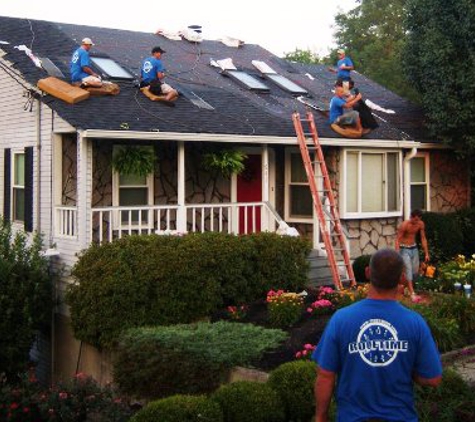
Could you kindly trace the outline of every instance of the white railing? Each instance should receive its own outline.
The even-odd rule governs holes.
[[[268,202],[250,202],[244,203],[189,204],[182,207],[172,205],[104,207],[93,208],[91,212],[91,227],[89,231],[89,242],[109,242],[127,235],[138,234],[163,234],[181,232],[205,232],[209,231],[239,234],[246,234],[264,231],[275,231],[281,218]],[[56,235],[64,237],[70,237],[77,236],[78,232],[77,211],[76,207],[56,206]]]
[[[78,226],[77,217],[77,207],[73,206],[60,206],[55,208],[55,224],[56,236],[61,237],[66,237],[73,238],[77,237],[78,232],[77,231]]]

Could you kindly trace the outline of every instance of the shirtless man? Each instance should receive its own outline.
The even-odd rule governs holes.
[[[420,233],[421,242],[425,257],[424,258],[425,262],[429,261],[429,255],[427,241],[425,234],[425,225],[421,218],[423,213],[419,210],[413,210],[410,215],[410,219],[402,222],[398,229],[396,243],[396,250],[398,250],[404,262],[405,270],[405,278],[407,282],[407,287],[413,301],[418,299],[414,291],[413,282],[419,271],[419,253],[416,242],[416,235]]]

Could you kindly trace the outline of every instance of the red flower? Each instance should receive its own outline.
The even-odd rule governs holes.
[[[10,409],[14,410],[18,408],[19,406],[19,404],[15,402],[14,402],[10,405]]]

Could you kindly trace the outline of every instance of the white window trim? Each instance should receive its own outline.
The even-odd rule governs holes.
[[[119,207],[120,177],[119,171],[113,170],[112,179],[112,203],[114,207]],[[146,185],[138,185],[135,187],[142,187],[146,186],[148,190],[147,201],[148,206],[154,206],[154,174],[152,171],[146,178]],[[121,227],[129,227],[129,224],[123,223],[122,225],[120,216],[118,212],[114,212],[113,225],[114,229],[118,229]],[[153,227],[153,218],[152,220],[153,213],[149,213],[148,225]],[[138,226],[138,223],[134,222],[133,221],[132,226]],[[133,188],[135,186],[129,186]],[[142,223],[142,226],[146,225]]]
[[[15,185],[15,175],[16,167],[15,169],[16,156],[23,155],[25,160],[26,156],[24,150],[15,150],[17,151],[11,150],[10,176],[10,180],[11,184],[10,189],[10,218],[13,223],[19,225],[24,224],[26,216],[24,216],[23,220],[18,220],[14,219],[14,214],[15,198],[14,193],[15,189],[23,189],[25,195],[26,188],[25,185],[21,186],[22,185]],[[26,162],[23,163],[26,165]]]
[[[286,148],[285,153],[285,172],[284,183],[285,187],[284,202],[284,217],[285,221],[295,223],[308,223],[312,224],[314,221],[313,213],[314,215],[314,208],[312,203],[312,216],[306,217],[299,217],[291,216],[290,209],[291,208],[290,193],[291,186],[294,185],[306,186],[310,189],[308,181],[305,183],[291,183],[291,155],[296,154],[300,156],[300,150],[297,148]],[[318,174],[318,172],[315,168],[315,174]]]
[[[415,186],[426,186],[426,202],[424,211],[431,212],[430,189],[430,154],[427,152],[418,152],[414,158],[424,158],[424,163],[425,181],[424,183],[418,182],[414,183],[410,180],[410,187]],[[412,204],[412,197],[411,202]],[[411,208],[412,210],[412,205]]]
[[[403,215],[403,167],[402,154],[400,150],[389,150],[359,149],[347,148],[342,150],[342,158],[340,164],[340,196],[341,200],[340,205],[340,217],[346,219],[368,219],[375,218],[398,217]],[[358,170],[359,174],[358,181],[358,191],[361,192],[362,169],[361,160],[362,154],[374,154],[387,156],[390,153],[394,153],[398,155],[398,167],[399,173],[398,177],[399,209],[395,211],[361,212],[363,211],[353,212],[348,212],[346,208],[347,206],[347,188],[346,184],[347,174],[347,153],[359,153],[359,159]],[[360,194],[358,196],[358,209],[361,210],[362,204],[362,198]],[[387,184],[385,187],[385,197],[384,195],[385,208],[387,208]],[[384,160],[384,169],[387,170],[387,160]]]

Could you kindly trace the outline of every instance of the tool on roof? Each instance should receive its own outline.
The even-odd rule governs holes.
[[[302,158],[308,180],[314,206],[319,223],[320,229],[331,270],[334,285],[338,289],[343,289],[343,282],[349,282],[350,287],[356,286],[356,283],[350,259],[348,248],[341,223],[322,149],[319,140],[313,115],[311,111],[307,111],[306,118],[302,119],[298,112],[293,113],[292,117]],[[311,137],[313,145],[311,148],[315,158],[314,162],[311,161],[309,148],[307,145],[307,136]],[[338,261],[343,262],[345,270],[346,279],[342,279],[339,272]],[[304,132],[303,123],[307,124],[309,128],[309,133]],[[314,164],[318,164],[319,174],[315,175]]]

